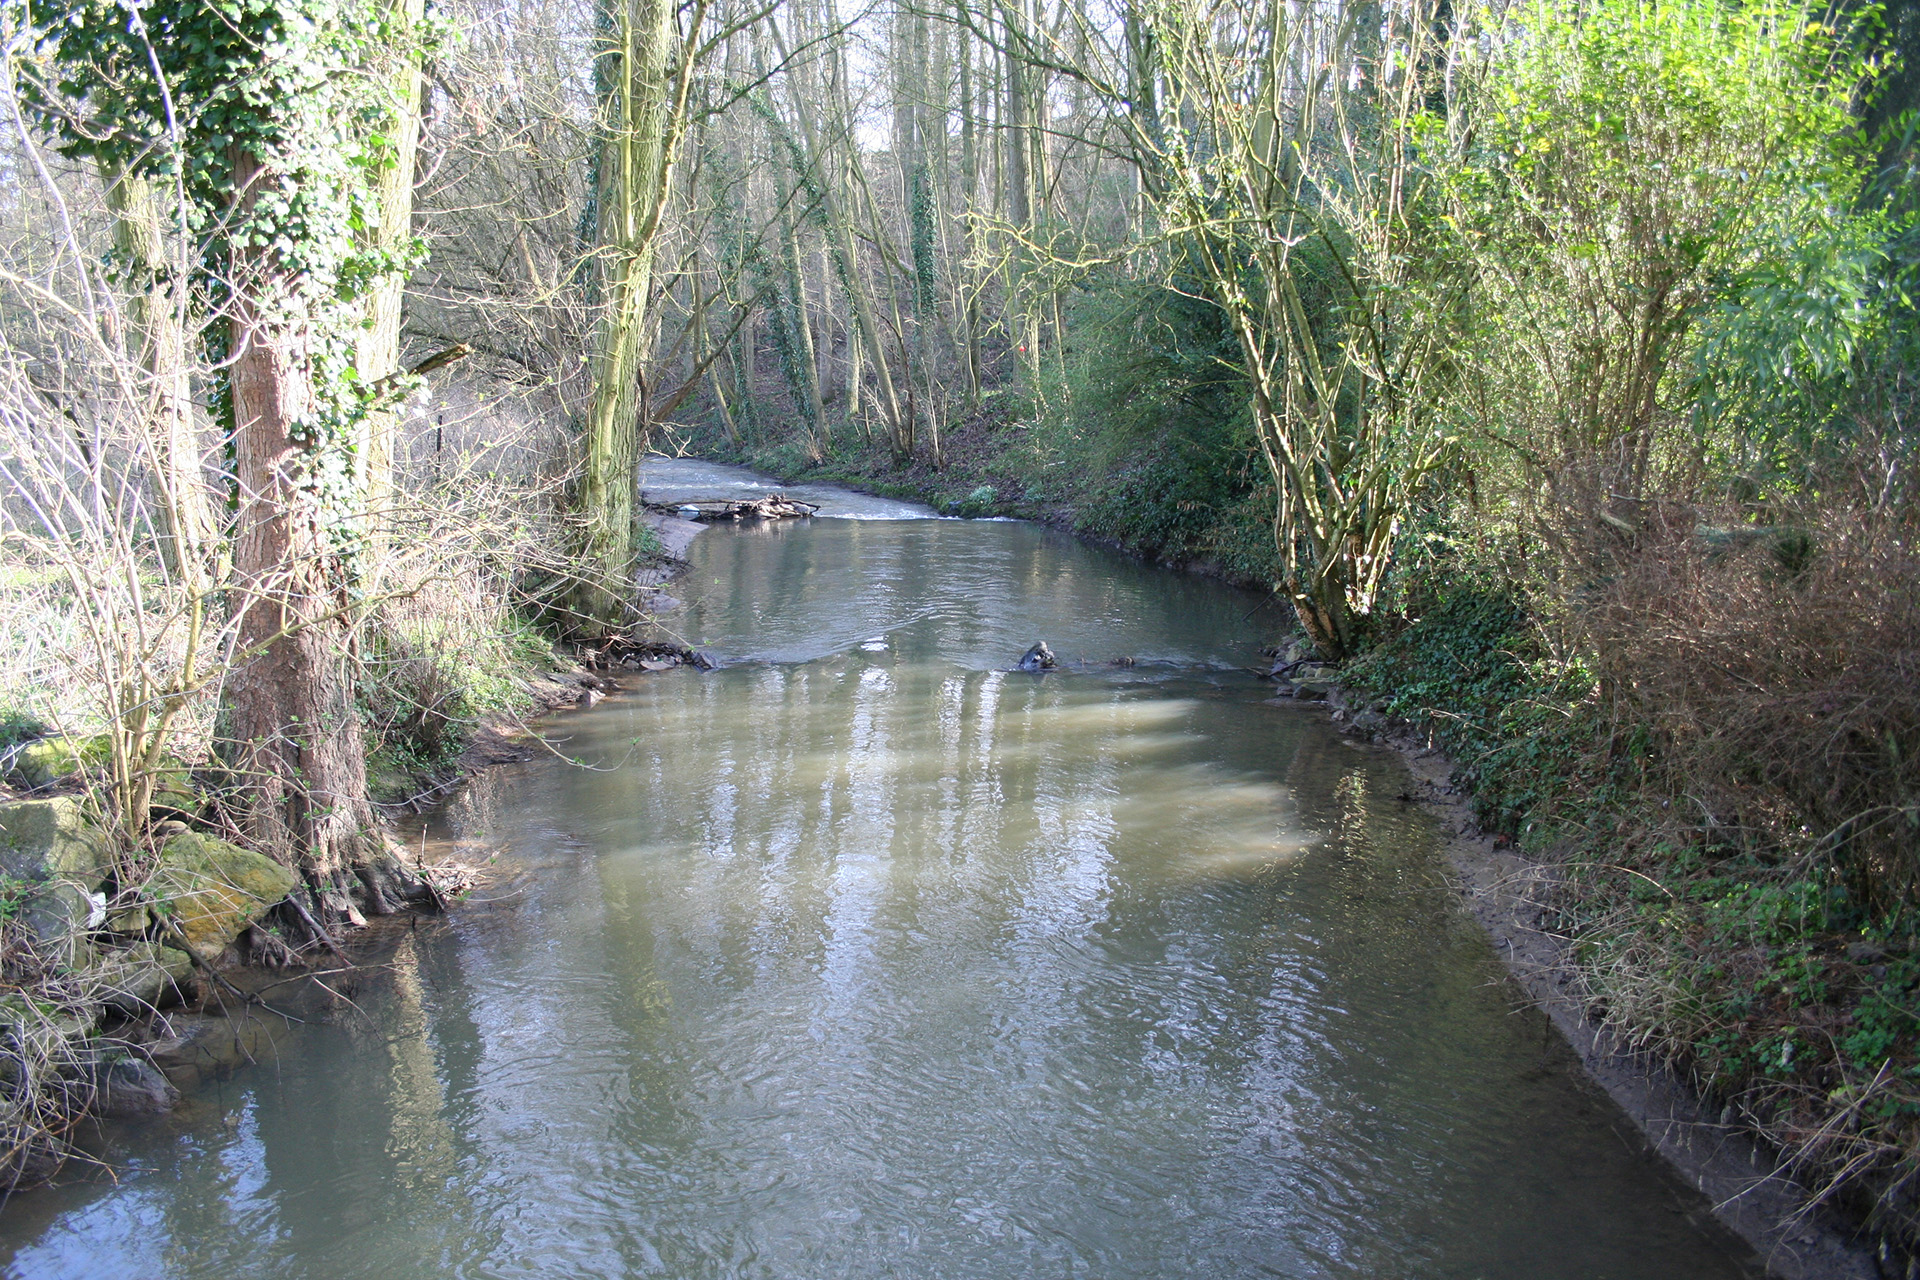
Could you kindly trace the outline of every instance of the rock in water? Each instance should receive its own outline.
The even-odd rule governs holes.
[[[113,1118],[133,1118],[160,1114],[172,1109],[180,1101],[180,1094],[164,1075],[149,1064],[129,1057],[99,1064],[95,1071],[98,1091],[95,1110],[98,1114]]]
[[[1014,670],[1030,672],[1035,672],[1052,669],[1058,665],[1055,656],[1044,641],[1038,641],[1021,657]]]
[[[275,1056],[277,1037],[287,1033],[287,1023],[270,1024],[251,1010],[235,1006],[224,1016],[174,1013],[163,1024],[171,1035],[139,1047],[141,1052],[178,1090],[192,1090],[241,1066]]]

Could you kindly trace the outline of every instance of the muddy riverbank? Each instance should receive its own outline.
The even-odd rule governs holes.
[[[1614,1101],[1649,1145],[1713,1203],[1716,1216],[1746,1241],[1780,1280],[1880,1280],[1882,1273],[1872,1254],[1841,1221],[1811,1201],[1805,1189],[1775,1169],[1777,1157],[1703,1101],[1691,1085],[1651,1055],[1638,1051],[1593,1017],[1565,940],[1543,928],[1555,869],[1526,859],[1507,843],[1481,832],[1473,818],[1471,796],[1453,786],[1451,761],[1412,737],[1396,735],[1385,740],[1402,758],[1414,785],[1411,795],[1438,823],[1442,852],[1455,873],[1461,902],[1486,931],[1515,983],[1565,1037],[1591,1081]]]

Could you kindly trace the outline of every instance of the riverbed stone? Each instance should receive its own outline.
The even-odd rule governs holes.
[[[165,1075],[147,1062],[131,1056],[119,1056],[98,1064],[93,1071],[96,1089],[95,1113],[110,1118],[125,1119],[164,1114],[180,1102],[180,1093]]]
[[[112,848],[104,833],[87,822],[79,800],[73,796],[0,804],[0,874],[19,880],[41,881],[49,879],[71,880],[90,888],[98,885],[112,871]]]
[[[102,989],[101,998],[106,1005],[125,1013],[137,1015],[162,1005],[177,986],[190,979],[193,969],[191,959],[184,951],[143,941],[128,948],[103,951],[89,974],[98,978]]]
[[[229,946],[243,930],[289,894],[297,883],[293,872],[268,858],[193,831],[174,835],[161,850],[158,868],[147,889],[187,945],[204,960],[211,961]]]
[[[272,1057],[277,1036],[288,1025],[283,1022],[277,1029],[249,1011],[235,1009],[230,1016],[175,1013],[167,1015],[164,1025],[169,1034],[140,1048],[150,1062],[181,1090],[190,1090],[219,1077],[241,1065]]]
[[[1388,717],[1375,710],[1364,708],[1352,714],[1351,722],[1354,729],[1358,732],[1369,735],[1383,734],[1391,727]]]

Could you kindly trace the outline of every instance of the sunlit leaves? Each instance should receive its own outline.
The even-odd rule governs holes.
[[[1874,320],[1873,298],[1890,226],[1861,200],[1869,155],[1851,112],[1876,70],[1852,43],[1793,4],[1724,5],[1714,0],[1609,0],[1572,7],[1539,1],[1497,16],[1483,10],[1472,19],[1486,35],[1487,54],[1446,117],[1436,114],[1423,125],[1421,148],[1450,195],[1454,251],[1476,262],[1478,400],[1501,406],[1503,422],[1487,424],[1540,459],[1593,460],[1610,492],[1635,494],[1661,464],[1697,467],[1709,453],[1730,460],[1773,424],[1760,405],[1782,403],[1778,392],[1842,374]]]

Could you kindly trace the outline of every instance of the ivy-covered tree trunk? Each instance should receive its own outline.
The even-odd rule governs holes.
[[[231,366],[235,477],[241,501],[234,551],[241,660],[228,681],[229,762],[242,779],[240,816],[251,845],[298,869],[327,917],[354,920],[356,896],[375,914],[394,909],[388,853],[369,800],[363,739],[349,677],[351,607],[343,565],[331,542],[320,480],[322,440],[315,437],[314,333],[301,314],[298,282],[273,249],[243,244],[232,251]],[[249,205],[276,188],[276,180],[243,154],[236,161],[237,188]]]
[[[616,6],[604,55],[612,70],[603,109],[608,114],[600,168],[600,238],[605,286],[602,315],[593,356],[593,390],[587,418],[577,501],[581,538],[573,605],[576,626],[585,630],[613,628],[627,620],[635,593],[635,506],[638,463],[648,432],[643,362],[653,334],[652,296],[656,240],[669,194],[679,115],[670,65],[675,42],[674,6],[666,0],[614,0]]]

